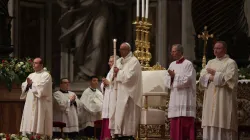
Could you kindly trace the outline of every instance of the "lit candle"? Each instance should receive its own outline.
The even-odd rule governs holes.
[[[145,0],[142,0],[142,17],[145,17],[144,13],[145,11],[145,6],[144,8],[145,4]]]
[[[114,68],[116,65],[116,44],[117,40],[115,39],[113,39],[113,43],[114,57]]]
[[[139,17],[139,0],[137,0],[137,1],[136,5],[137,3],[136,7],[137,5],[136,12],[136,17]]]
[[[149,0],[146,0],[146,7],[145,18],[148,19],[148,15],[149,7]]]

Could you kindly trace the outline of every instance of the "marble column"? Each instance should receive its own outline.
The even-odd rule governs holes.
[[[248,36],[250,39],[250,0],[245,0],[244,9],[245,15],[247,19],[248,27]],[[247,60],[250,60],[250,56],[249,54],[249,59]]]
[[[14,17],[14,0],[9,0],[8,5],[8,12],[10,17]],[[13,46],[14,42],[14,27],[13,29],[15,20],[12,20],[11,23],[10,22],[12,28],[11,29],[11,43]]]
[[[249,31],[248,34],[249,38],[250,36],[250,0],[245,0],[244,8],[246,19],[247,17],[248,27]]]
[[[194,50],[195,46],[195,41],[194,39],[195,31],[192,20],[191,11],[191,4],[192,0],[183,0],[182,3],[182,44],[184,48],[184,56],[188,59],[192,61],[195,59],[195,54]]]
[[[167,1],[165,0],[158,0],[157,9],[157,24],[156,47],[157,45],[155,53],[156,57],[156,62],[160,62],[158,63],[164,67],[167,67],[167,38],[167,18]]]

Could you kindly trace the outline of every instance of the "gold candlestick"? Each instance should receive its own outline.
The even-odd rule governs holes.
[[[205,68],[206,64],[206,52],[207,42],[209,38],[213,38],[214,35],[212,34],[209,35],[207,30],[207,26],[204,26],[204,31],[203,31],[201,36],[199,33],[198,38],[202,38],[204,41],[204,48],[203,53],[202,64],[202,68]]]
[[[140,43],[141,57],[141,66],[144,67],[145,57],[145,53],[144,49],[145,43],[145,36],[144,31],[145,33],[144,24],[145,19],[143,16],[142,19],[140,23],[141,23],[141,33],[140,31],[141,35]]]
[[[134,51],[134,55],[140,62],[141,66],[143,70],[150,70],[151,68],[149,64],[152,58],[152,56],[149,50],[150,50],[150,43],[149,39],[150,27],[151,26],[153,25],[148,22],[148,19],[145,19],[143,16],[140,21],[138,16],[135,22],[132,23],[136,26],[136,37],[135,42],[136,50]]]
[[[140,62],[141,60],[141,54],[140,47],[141,49],[140,39],[141,25],[139,19],[139,17],[136,17],[136,21],[132,24],[136,25],[136,38],[135,42],[136,50],[134,51],[134,55]]]
[[[149,50],[150,48],[149,33],[150,33],[149,29],[151,28],[149,27],[153,25],[149,23],[147,19],[145,19],[144,25],[145,39],[145,46],[144,44],[145,52],[145,64],[146,62],[145,67],[145,69],[148,70],[151,68],[149,64],[149,63],[152,58],[152,56]]]

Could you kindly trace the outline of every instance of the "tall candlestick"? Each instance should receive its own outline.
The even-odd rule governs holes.
[[[146,17],[145,16],[144,14],[145,10],[145,0],[142,0],[142,18]]]
[[[145,18],[148,19],[148,15],[149,5],[149,0],[146,0],[146,7]]]
[[[139,5],[139,0],[137,0],[137,1],[136,5],[137,3],[136,8],[136,17],[139,17],[139,7],[140,3]]]
[[[113,43],[114,57],[114,68],[116,65],[116,44],[117,40],[115,39],[113,39]]]

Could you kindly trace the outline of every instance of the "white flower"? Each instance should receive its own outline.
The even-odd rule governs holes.
[[[47,71],[47,68],[45,67],[44,66],[43,70]]]
[[[17,136],[15,134],[10,134],[12,135],[9,137],[13,138]]]
[[[0,133],[0,137],[4,136],[5,134],[4,133]]]
[[[23,65],[22,68],[26,68],[26,65]]]
[[[1,139],[4,140],[6,140],[6,138]]]
[[[30,139],[26,137],[22,137],[22,140],[28,140]]]
[[[20,65],[23,65],[25,63],[21,62],[20,61]]]

